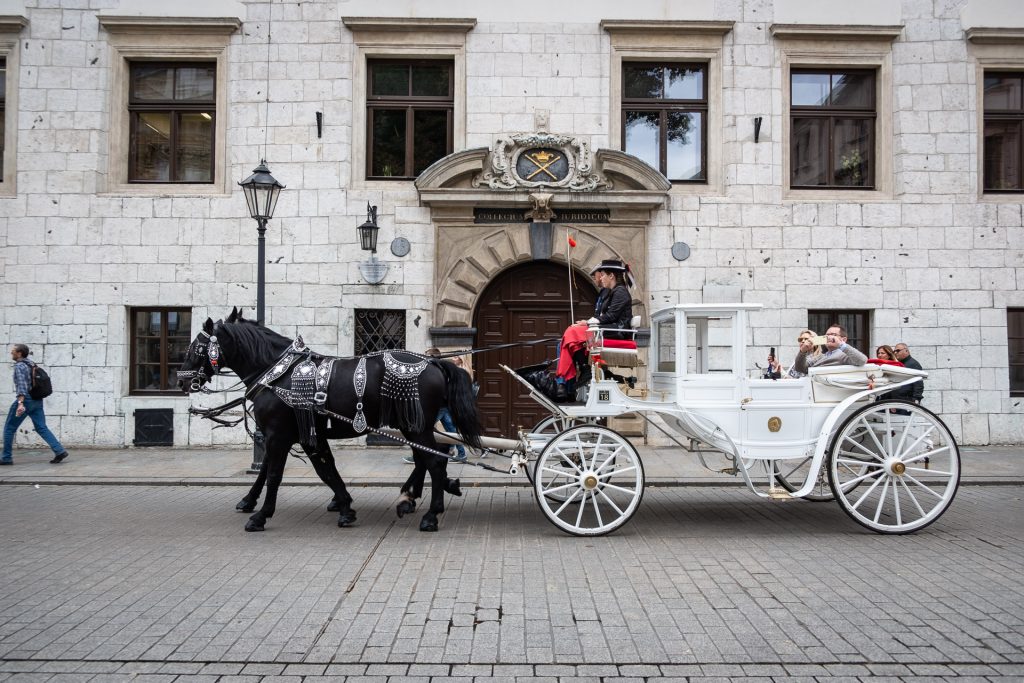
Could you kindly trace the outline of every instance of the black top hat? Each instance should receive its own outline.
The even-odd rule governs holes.
[[[627,272],[627,268],[621,260],[615,259],[605,259],[591,270],[590,274],[593,275],[599,271],[616,272]]]

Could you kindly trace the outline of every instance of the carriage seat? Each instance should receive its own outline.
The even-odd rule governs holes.
[[[588,329],[588,346],[591,359],[595,361],[599,359],[609,366],[631,368],[638,367],[640,363],[635,336],[641,320],[640,315],[635,315],[630,322],[630,329],[626,330],[621,329],[613,330],[619,332],[625,332],[631,337],[627,339],[604,339],[604,334],[607,330],[592,326]]]

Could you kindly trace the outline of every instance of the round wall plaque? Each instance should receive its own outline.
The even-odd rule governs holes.
[[[396,237],[391,244],[391,251],[394,256],[403,257],[409,253],[411,248],[410,242],[405,237]]]
[[[672,245],[671,250],[672,256],[679,261],[684,261],[690,256],[690,247],[684,242],[677,242]]]

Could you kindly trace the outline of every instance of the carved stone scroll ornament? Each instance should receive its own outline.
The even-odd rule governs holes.
[[[532,193],[528,196],[533,206],[532,210],[526,213],[527,217],[536,222],[550,222],[554,214],[551,202],[553,197],[553,193]]]
[[[477,175],[472,182],[474,187],[486,186],[495,190],[508,190],[545,187],[562,188],[579,191],[592,191],[609,184],[600,174],[594,171],[592,155],[586,142],[577,137],[544,133],[521,133],[498,138],[492,146],[489,156],[490,168]]]

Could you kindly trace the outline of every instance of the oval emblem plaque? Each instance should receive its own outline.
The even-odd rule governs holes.
[[[523,180],[531,183],[550,184],[558,183],[566,178],[569,172],[569,163],[564,151],[556,148],[543,147],[529,149],[522,152],[517,159],[515,167],[516,174]]]
[[[781,418],[774,416],[769,419],[767,425],[770,432],[774,433],[780,431],[782,424]]]

